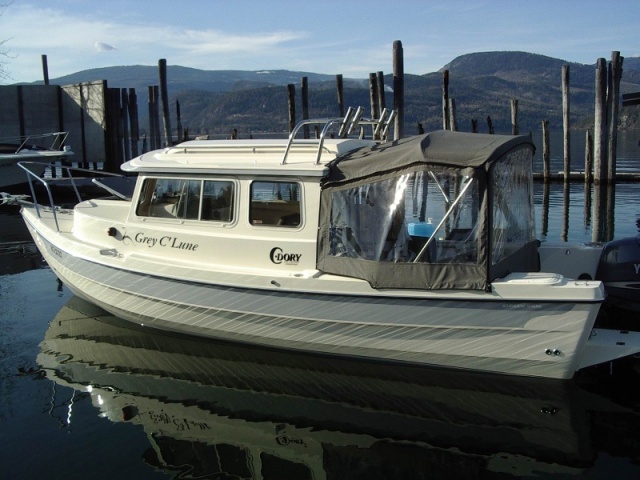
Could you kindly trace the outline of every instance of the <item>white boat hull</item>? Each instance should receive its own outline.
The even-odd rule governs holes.
[[[486,300],[463,299],[453,300],[437,296],[383,295],[369,296],[344,293],[305,293],[277,289],[239,288],[173,278],[162,273],[154,276],[120,268],[106,250],[91,259],[70,235],[57,232],[45,211],[40,219],[32,208],[24,207],[23,216],[43,256],[55,273],[74,293],[124,319],[148,326],[229,340],[316,353],[413,363],[507,374],[570,379],[579,367],[587,365],[582,355],[600,306],[600,301],[566,302],[540,299],[511,301],[497,300],[489,294]]]

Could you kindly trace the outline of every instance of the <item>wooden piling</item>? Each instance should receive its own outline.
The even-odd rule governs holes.
[[[594,182],[598,184],[606,180],[606,175],[607,169],[606,163],[607,128],[606,130],[607,121],[606,100],[607,78],[607,70],[605,58],[598,58],[596,65],[595,94],[594,125],[594,131],[593,135],[594,139]]]
[[[176,129],[177,137],[177,143],[181,143],[183,140],[183,130],[181,120],[181,113],[179,100],[176,99],[176,115],[177,125]]]
[[[604,185],[595,182],[593,188],[593,210],[594,212],[592,226],[592,242],[598,242],[602,241],[603,237],[603,231],[601,222],[603,214],[603,191]]]
[[[608,96],[607,102],[608,112],[608,151],[607,178],[609,183],[614,183],[616,175],[617,151],[617,130],[619,107],[620,85],[622,74],[623,59],[618,51],[612,51],[610,66],[611,73],[609,77]]]
[[[396,40],[393,44],[393,77],[394,99],[394,109],[396,113],[394,129],[394,141],[404,137],[404,66],[402,41]]]
[[[591,133],[588,129],[586,132],[585,145],[585,162],[584,171],[585,173],[584,178],[585,184],[589,185],[591,183],[593,174],[592,172],[593,168],[593,141]]]
[[[550,169],[550,150],[549,127],[549,120],[542,120],[542,139],[543,151],[542,155],[543,165],[543,177],[545,184],[549,182],[551,174]]]
[[[561,242],[568,242],[569,224],[569,219],[570,197],[570,185],[568,181],[563,182],[563,208],[562,221]]]
[[[129,88],[129,104],[128,108],[131,139],[131,157],[134,158],[138,156],[139,154],[138,144],[139,140],[139,131],[138,110],[137,97],[136,93],[135,88]]]
[[[302,119],[305,120],[309,119],[309,110],[308,87],[308,77],[304,76],[301,80],[301,91],[302,113]],[[305,139],[310,138],[310,133],[309,128],[306,124],[303,128],[303,134]]]
[[[379,119],[378,92],[377,78],[375,73],[369,73],[369,86],[370,108],[370,114],[372,119]]]
[[[510,106],[511,104],[511,117],[512,131],[512,135],[519,135],[518,111],[518,100],[516,99],[511,99]]]
[[[121,114],[122,136],[123,154],[122,161],[130,160],[131,156],[131,141],[129,119],[129,114],[128,110],[129,106],[128,90],[125,88],[120,89],[121,95]]]
[[[562,95],[563,128],[563,162],[564,168],[563,170],[565,182],[569,181],[570,167],[571,160],[570,155],[570,97],[569,93],[570,83],[570,69],[569,65],[563,65],[561,73]]]
[[[450,121],[449,112],[449,74],[449,70],[445,70],[443,73],[442,82],[442,126],[443,130],[449,130],[450,126],[449,119]]]
[[[495,131],[494,128],[493,122],[491,116],[487,116],[487,120],[488,132],[490,134],[494,134]]]
[[[292,132],[294,130],[296,122],[295,95],[295,85],[289,83],[287,87],[288,97],[288,101],[289,123],[289,132]]]
[[[148,86],[149,126],[149,146],[150,150],[154,150],[160,148],[159,127],[158,90],[158,86]]]
[[[172,132],[170,122],[170,109],[168,99],[167,63],[165,59],[160,59],[158,64],[159,68],[159,75],[160,91],[162,106],[162,117],[165,139],[165,146],[169,146],[172,145]]]
[[[109,153],[104,165],[104,170],[111,172],[117,172],[117,167],[121,164],[122,152],[119,140],[122,134],[121,130],[120,115],[120,94],[118,89],[114,88],[107,88],[106,92],[107,108],[107,127],[108,138],[107,142],[109,146]]]
[[[542,213],[541,218],[542,233],[541,231],[542,237],[546,237],[549,229],[549,219],[550,197],[550,186],[548,182],[544,182],[543,187]]]
[[[386,107],[385,92],[384,75],[382,71],[378,71],[376,75],[377,79],[378,104],[378,106],[381,113]]]
[[[337,98],[338,106],[339,116],[344,118],[345,112],[344,104],[343,81],[343,76],[339,73],[336,77]]]
[[[457,131],[458,130],[457,125],[456,112],[455,103],[455,99],[453,98],[449,98],[448,103],[448,107],[447,109],[449,113],[449,119],[448,123],[449,125],[449,129],[453,131]]]
[[[41,56],[43,75],[43,81],[44,85],[48,85],[50,84],[49,77],[48,66],[47,55],[42,54],[44,55]]]

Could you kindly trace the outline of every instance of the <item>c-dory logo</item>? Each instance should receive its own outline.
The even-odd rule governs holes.
[[[270,252],[270,260],[275,264],[281,264],[283,263],[293,265],[297,265],[302,254],[290,253],[285,253],[282,249],[278,247],[274,247]]]

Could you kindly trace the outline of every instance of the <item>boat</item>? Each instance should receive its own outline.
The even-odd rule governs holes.
[[[416,472],[446,471],[464,479],[486,475],[583,475],[593,468],[604,438],[616,438],[609,455],[629,458],[637,435],[637,411],[587,388],[595,381],[588,375],[575,383],[457,371],[443,376],[438,370],[419,366],[378,365],[350,359],[321,358],[145,329],[124,321],[75,296],[70,298],[50,323],[39,350],[36,374],[55,383],[47,411],[56,421],[56,426],[80,434],[87,424],[92,425],[92,440],[101,443],[97,451],[113,451],[108,438],[120,438],[110,430],[135,426],[146,433],[147,454],[136,457],[177,477],[176,468],[199,478],[249,478],[363,478],[375,468],[390,472],[385,478],[416,478]],[[107,419],[113,423],[107,436],[100,433],[86,415]],[[616,383],[635,382],[638,374],[614,374]],[[86,408],[86,398],[90,396],[94,411]],[[279,474],[269,474],[277,464]]]
[[[0,138],[0,188],[6,189],[13,186],[25,184],[27,180],[23,170],[18,167],[18,162],[27,160],[36,161],[45,165],[61,160],[68,161],[73,155],[71,148],[64,144],[69,132],[55,132],[51,133],[39,134],[21,136],[16,138]],[[50,171],[51,166],[47,165]],[[44,168],[40,174],[44,173]]]
[[[606,295],[603,283],[595,278],[602,250],[602,245],[541,244],[535,237],[532,178],[533,143],[527,136],[489,135],[442,131],[385,142],[390,120],[363,119],[360,109],[339,118],[300,121],[287,140],[194,140],[144,154],[123,164],[122,171],[136,176],[134,192],[125,196],[112,189],[113,198],[81,201],[72,210],[23,200],[21,213],[38,247],[52,270],[74,293],[117,316],[146,327],[314,354],[364,358],[375,362],[410,363],[510,375],[571,379],[579,369],[640,353],[640,332],[593,327]],[[317,139],[299,138],[303,127],[315,125],[319,134]]]

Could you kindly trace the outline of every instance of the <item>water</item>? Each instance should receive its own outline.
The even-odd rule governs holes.
[[[614,366],[597,368],[569,382],[508,378],[476,374],[444,374],[436,369],[391,367],[274,352],[152,332],[140,332],[73,296],[42,262],[16,210],[2,210],[0,220],[0,479],[227,478],[303,479],[550,478],[640,479],[640,360],[631,359]],[[542,241],[592,241],[594,217],[582,184],[572,184],[566,195],[561,184],[552,184],[545,199],[543,185],[536,184],[536,227]],[[616,187],[613,238],[635,235],[640,208],[640,184],[623,184]],[[629,152],[638,145],[628,141]]]

